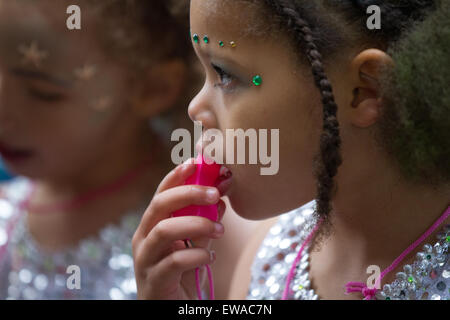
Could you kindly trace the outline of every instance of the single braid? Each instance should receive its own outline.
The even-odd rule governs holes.
[[[266,4],[271,7],[294,34],[301,48],[305,52],[311,66],[315,82],[321,94],[323,107],[323,129],[320,139],[320,150],[314,172],[318,182],[317,191],[317,207],[316,211],[319,216],[328,216],[331,210],[331,206],[330,202],[333,195],[334,181],[338,168],[342,162],[340,150],[341,141],[339,131],[339,124],[337,118],[337,105],[335,101],[331,84],[326,75],[324,69],[322,62],[322,57],[318,50],[312,31],[308,22],[300,17],[298,11],[289,1],[281,0],[266,0]]]

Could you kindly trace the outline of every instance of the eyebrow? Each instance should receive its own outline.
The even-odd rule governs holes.
[[[53,76],[49,74],[38,71],[28,70],[20,68],[13,68],[9,71],[15,75],[22,77],[34,79],[41,80],[51,83],[51,84],[63,87],[68,88],[72,86],[72,82]]]

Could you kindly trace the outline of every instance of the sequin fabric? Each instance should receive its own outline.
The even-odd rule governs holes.
[[[3,187],[0,196],[0,251],[5,250],[1,257],[0,264],[0,299],[51,299],[55,300],[66,299],[135,299],[137,290],[134,274],[131,243],[132,237],[139,223],[144,209],[124,215],[119,225],[109,225],[100,230],[97,235],[80,241],[76,246],[57,253],[45,253],[33,239],[27,229],[25,221],[26,215],[18,209],[18,205],[28,193],[31,186],[26,179],[18,179]],[[15,221],[13,231],[8,235],[7,228]],[[80,276],[77,283],[76,274]]]
[[[250,300],[281,300],[289,271],[303,242],[312,230],[316,222],[314,216],[315,200],[305,205],[281,216],[275,225],[271,228],[256,254],[251,270],[252,277],[247,297]],[[450,225],[441,228],[441,230],[434,245],[425,244],[422,251],[418,253],[415,262],[410,265],[404,265],[403,272],[397,272],[395,282],[384,285],[382,289],[378,291],[375,298],[381,300],[416,300],[421,299],[446,300],[450,299],[450,268],[448,256],[448,249],[450,241]],[[295,275],[291,285],[291,294],[288,299],[309,300],[319,300],[318,296],[311,287],[309,276],[309,246],[306,246],[302,254],[300,261],[297,265]]]

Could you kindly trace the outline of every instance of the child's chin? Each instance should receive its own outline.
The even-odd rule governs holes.
[[[274,216],[273,212],[268,212],[266,207],[261,199],[257,199],[257,201],[254,201],[245,196],[245,193],[240,192],[236,192],[233,189],[228,195],[229,201],[233,210],[241,217],[248,220],[261,220],[273,217]]]

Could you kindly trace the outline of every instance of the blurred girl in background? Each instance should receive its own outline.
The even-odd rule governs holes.
[[[112,299],[135,298],[136,292],[131,253],[131,237],[163,174],[172,166],[167,136],[173,128],[183,125],[183,117],[177,117],[179,106],[184,106],[195,79],[190,79],[190,49],[186,12],[179,3],[175,6],[168,1],[132,1],[126,0],[80,1],[82,30],[68,30],[66,9],[73,1],[40,0],[36,1],[0,1],[0,153],[8,170],[23,177],[3,186],[0,195],[0,299]]]

